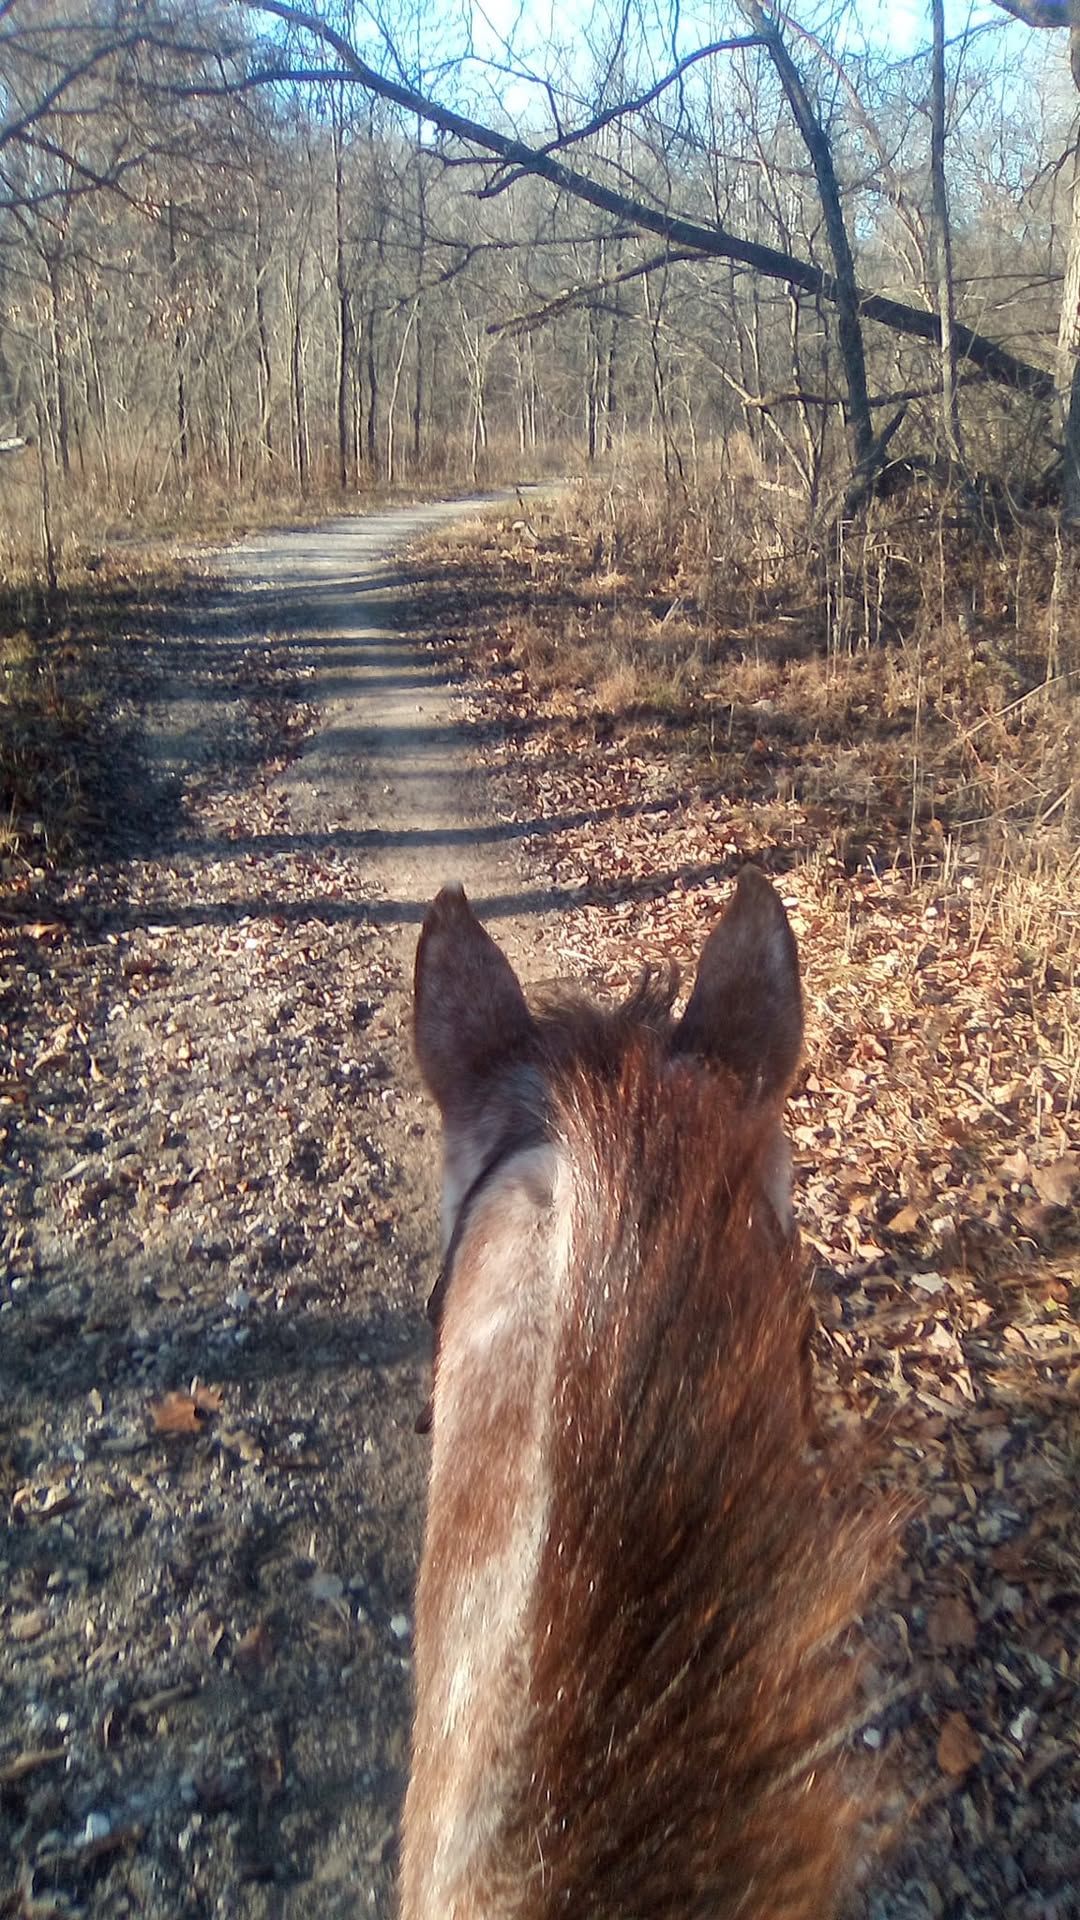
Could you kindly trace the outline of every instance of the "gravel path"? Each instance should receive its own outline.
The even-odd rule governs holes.
[[[124,821],[114,857],[70,877],[53,921],[23,930],[2,1015],[9,1050],[0,1120],[6,1200],[0,1290],[0,1489],[12,1520],[0,1547],[0,1915],[295,1916],[392,1912],[396,1820],[407,1757],[410,1609],[427,1449],[413,1425],[425,1398],[428,1351],[423,1305],[432,1274],[436,1140],[408,1053],[408,993],[417,924],[442,881],[462,877],[527,975],[538,971],[545,898],[519,893],[511,827],[488,819],[433,636],[411,630],[406,541],[471,509],[460,504],[419,508],[251,542],[223,557],[224,586],[207,594],[184,634],[161,634],[142,665],[153,689],[137,777],[117,766]]]

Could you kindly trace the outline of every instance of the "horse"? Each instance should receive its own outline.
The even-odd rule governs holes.
[[[794,1220],[783,1105],[802,1053],[803,1013],[796,942],[779,896],[761,871],[748,865],[703,949],[685,1012],[675,1018],[676,978],[647,973],[624,1004],[603,1010],[573,992],[532,1011],[514,971],[459,889],[444,888],[426,915],[415,960],[414,1041],[420,1073],[442,1116],[444,1264],[432,1299],[436,1333],[428,1507],[414,1618],[415,1717],[401,1840],[401,1920],[687,1920],[827,1920],[848,1882],[862,1807],[843,1748],[860,1685],[852,1632],[893,1530],[881,1504],[861,1494],[847,1450],[824,1446],[812,1412],[811,1304]]]

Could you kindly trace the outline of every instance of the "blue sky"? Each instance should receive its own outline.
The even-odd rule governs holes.
[[[577,78],[586,90],[622,21],[624,0],[419,0],[428,81],[468,35],[477,58],[469,70],[479,117],[495,108],[526,121],[548,107],[541,76],[568,83],[571,95]],[[865,48],[903,60],[929,47],[931,31],[928,0],[849,0],[847,7],[834,0],[785,0],[793,16],[812,34],[816,26],[839,51],[856,55]],[[714,39],[749,30],[732,0],[630,0],[630,37],[645,57],[631,57],[628,84],[644,84],[672,65],[671,18],[678,18],[677,54],[683,56]],[[1042,56],[1067,38],[1064,34],[1031,33],[989,0],[946,0],[946,29],[953,46],[949,64],[955,70],[958,40],[972,31],[1005,85],[1030,69],[1030,40],[1041,42]],[[1067,46],[1060,45],[1062,70],[1067,68]],[[392,10],[399,0],[372,0]]]
[[[880,41],[891,41],[899,51],[929,43],[930,36],[929,8],[925,0],[864,0],[858,10],[864,22],[867,35]],[[967,0],[948,0],[945,9],[947,33],[951,36],[960,34],[967,28],[980,26],[990,22],[1003,26],[1010,24],[1002,9],[988,0],[977,0],[970,5]],[[1012,23],[1014,31],[1019,34],[1025,30],[1017,23]]]
[[[613,20],[620,10],[617,0],[596,6],[593,0],[464,0],[464,12],[472,17],[477,48],[491,47],[491,32],[511,35],[518,46],[537,59],[546,44],[571,44],[588,22],[607,12]],[[901,57],[929,44],[930,26],[928,0],[856,0],[844,32],[855,43],[863,39],[879,47],[889,46]],[[683,53],[733,27],[735,31],[746,30],[732,7],[713,4],[711,0],[682,0],[679,46]],[[946,0],[946,27],[951,38],[991,23],[1020,41],[1026,31],[989,0]],[[836,10],[831,4],[815,7],[814,0],[788,0],[794,15],[812,29],[818,11],[823,21]],[[652,12],[657,45],[667,41],[664,0],[646,0],[645,13]]]

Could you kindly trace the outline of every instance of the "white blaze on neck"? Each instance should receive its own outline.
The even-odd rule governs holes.
[[[418,1621],[417,1668],[417,1747],[410,1795],[424,1796],[428,1859],[418,1863],[412,1891],[422,1890],[410,1913],[452,1914],[490,1868],[519,1779],[530,1687],[528,1614],[548,1526],[550,1498],[549,1448],[555,1356],[560,1341],[570,1240],[571,1178],[559,1152],[549,1144],[523,1149],[498,1165],[471,1202],[446,1293],[440,1328],[434,1407],[428,1530]],[[463,1487],[471,1500],[461,1523]]]

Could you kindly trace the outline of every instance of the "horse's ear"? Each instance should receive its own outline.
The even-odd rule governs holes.
[[[490,1077],[506,1058],[524,1051],[535,1030],[521,987],[507,958],[479,922],[460,887],[446,887],[438,894],[425,919],[416,955],[414,983],[414,1034],[416,1055],[423,1078],[445,1117],[470,1102],[479,1084]]]
[[[673,1041],[677,1050],[694,1052],[725,1065],[739,1078],[749,1098],[766,1100],[780,1097],[786,1091],[799,1061],[803,1034],[802,1004],[796,943],[781,900],[772,885],[758,869],[748,865],[741,870],[734,895],[703,948],[694,989]]]

